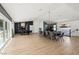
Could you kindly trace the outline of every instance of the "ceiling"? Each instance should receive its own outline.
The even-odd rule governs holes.
[[[49,12],[50,9],[51,20],[52,19],[53,19],[57,21],[70,20],[78,20],[79,18],[79,7],[78,9],[79,4],[77,3],[69,3],[71,4],[67,3],[2,3],[2,4],[6,11],[7,11],[14,21],[24,21],[33,20],[38,17],[42,17],[40,15],[44,16],[44,18],[45,18],[49,17],[47,16]]]

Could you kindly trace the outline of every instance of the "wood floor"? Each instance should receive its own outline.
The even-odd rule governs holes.
[[[29,35],[15,35],[14,39],[13,37],[12,40],[10,40],[6,46],[1,50],[1,54],[8,55],[78,55],[79,53],[79,37],[74,37],[68,38],[70,37],[64,37],[64,41],[63,42],[59,41],[51,40],[48,38],[41,36],[38,34],[33,34]]]

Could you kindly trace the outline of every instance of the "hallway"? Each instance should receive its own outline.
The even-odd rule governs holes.
[[[29,35],[15,35],[15,37],[10,41],[8,43],[6,47],[5,46],[3,50],[2,48],[2,52],[1,50],[2,54],[8,55],[6,54],[10,55],[8,54],[15,55],[24,55],[22,54],[27,55],[54,55],[52,54],[57,55],[65,55],[63,54],[67,55],[72,54],[70,55],[75,54],[79,54],[79,38],[78,40],[79,37],[74,37],[68,38],[70,37],[64,37],[64,42],[63,42],[52,40],[49,39],[39,35],[40,34],[33,34]]]

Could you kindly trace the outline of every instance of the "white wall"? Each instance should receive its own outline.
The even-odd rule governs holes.
[[[33,33],[38,33],[39,32],[39,28],[42,28],[43,31],[43,19],[37,19],[33,21]]]

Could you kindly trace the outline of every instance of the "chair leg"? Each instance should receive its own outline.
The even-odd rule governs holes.
[[[64,42],[63,36],[62,38],[63,42]]]
[[[60,40],[59,39],[59,37],[57,36],[55,36],[56,41]]]
[[[61,38],[61,42],[64,42],[64,40],[62,36]]]
[[[50,38],[52,41],[52,36]]]

